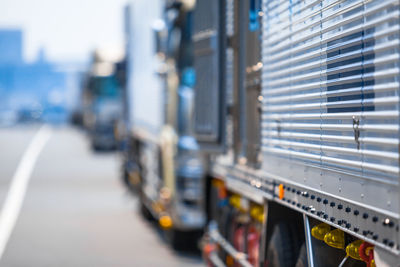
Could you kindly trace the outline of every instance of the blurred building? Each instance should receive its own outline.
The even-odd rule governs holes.
[[[22,54],[23,40],[23,34],[21,30],[0,29],[0,109],[11,109],[23,112],[34,109],[39,112],[41,117],[46,118],[46,114],[55,110],[59,113],[64,113],[63,116],[66,116],[65,102],[65,97],[67,89],[67,73],[60,70],[59,65],[46,61],[45,50],[41,49],[38,54],[36,62],[30,63],[24,62]]]
[[[23,64],[22,52],[22,48],[23,42],[22,37],[23,35],[21,30],[17,29],[0,29],[0,65],[10,64],[14,65],[15,64]]]

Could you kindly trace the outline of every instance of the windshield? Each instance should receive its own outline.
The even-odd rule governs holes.
[[[91,86],[90,86],[92,90],[94,95],[101,97],[105,97],[114,98],[118,97],[120,93],[120,87],[118,82],[115,76],[109,76],[107,77],[93,77],[91,82]]]

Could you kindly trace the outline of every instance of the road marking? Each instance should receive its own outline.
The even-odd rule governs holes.
[[[24,199],[29,181],[37,159],[45,145],[51,136],[52,132],[51,128],[49,126],[43,125],[35,135],[24,153],[22,158],[12,179],[10,187],[0,214],[0,260],[2,257],[5,249],[19,215]]]

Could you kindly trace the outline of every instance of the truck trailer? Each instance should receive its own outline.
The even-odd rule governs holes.
[[[118,123],[122,115],[122,93],[125,86],[125,63],[123,59],[122,52],[106,49],[98,49],[93,53],[93,57],[88,71],[85,77],[82,90],[83,121],[83,125],[88,132],[93,150],[116,149],[120,141],[117,134]]]
[[[206,219],[203,200],[204,164],[203,158],[199,153],[199,147],[191,129],[194,92],[194,71],[192,66],[191,45],[191,26],[193,1],[134,0],[129,7],[128,60],[127,117],[128,149],[125,153],[123,174],[125,182],[138,192],[142,212],[145,217],[156,220],[160,223],[173,247],[178,249],[188,247],[188,243],[195,247],[205,225]]]
[[[146,29],[146,38],[136,36],[131,74],[133,78],[132,91],[138,90],[142,96],[132,95],[132,139],[141,189],[139,193],[147,211],[157,216],[161,225],[182,228],[182,218],[198,218],[196,228],[206,227],[201,244],[207,264],[217,266],[400,266],[399,231],[400,216],[399,157],[399,0],[229,0],[161,1],[152,0],[152,8],[139,7],[142,1],[134,1],[136,33]],[[171,18],[179,17],[176,12],[192,18],[179,26],[191,32],[190,39],[183,41],[184,33],[175,31]],[[179,95],[185,86],[193,104],[193,116],[180,105],[183,101]],[[196,189],[196,202],[186,202],[184,197],[189,185]],[[187,179],[190,174],[180,175],[180,169],[198,169],[196,179]],[[180,144],[187,141],[191,149],[180,149]],[[186,207],[194,204],[196,213],[190,213]],[[181,133],[179,117],[187,128]],[[152,31],[149,26],[154,20],[158,26]],[[152,12],[152,17],[144,18],[145,12]],[[178,64],[184,58],[185,65]]]

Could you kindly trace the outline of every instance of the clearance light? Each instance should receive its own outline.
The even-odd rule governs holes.
[[[229,200],[229,203],[234,207],[238,209],[240,209],[240,196],[238,195],[232,195]]]
[[[320,240],[324,241],[324,239],[325,235],[331,231],[331,227],[327,224],[326,223],[322,223],[313,227],[311,231],[312,236],[317,239]]]
[[[154,202],[152,205],[152,209],[157,213],[159,213],[163,211],[164,209],[163,205],[160,203]]]
[[[227,191],[225,187],[225,185],[223,181],[218,179],[213,179],[212,182],[212,186],[217,189],[218,189],[218,197],[219,199],[223,199],[227,198]]]
[[[284,197],[284,188],[283,184],[280,184],[279,187],[279,199],[281,199],[281,201]]]
[[[330,246],[336,248],[340,249],[344,249],[345,245],[344,232],[339,229],[334,229],[336,230],[331,231],[324,236],[324,242]]]
[[[165,187],[163,187],[160,191],[160,198],[165,202],[169,202],[172,196],[171,190],[169,188]]]
[[[166,215],[162,215],[159,219],[159,222],[160,226],[164,229],[170,229],[172,226],[172,220],[170,216]]]
[[[228,194],[226,188],[223,186],[222,186],[218,188],[218,198],[221,199],[226,199]]]
[[[217,188],[222,187],[224,186],[224,182],[218,179],[213,179],[212,182],[212,186]]]
[[[349,244],[346,248],[346,252],[347,256],[348,256],[354,259],[358,260],[362,260],[362,258],[360,256],[359,251],[360,247],[363,242],[363,240],[357,240]]]
[[[206,259],[210,259],[210,255],[213,253],[217,252],[218,249],[216,244],[212,243],[207,243],[209,244],[205,244],[203,248],[203,257]]]
[[[254,219],[262,223],[263,221],[264,223],[264,215],[263,208],[261,206],[257,205],[253,205],[250,209],[250,216]]]
[[[233,266],[235,262],[234,261],[233,257],[229,255],[227,255],[226,258],[226,265],[229,266]]]

